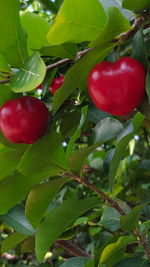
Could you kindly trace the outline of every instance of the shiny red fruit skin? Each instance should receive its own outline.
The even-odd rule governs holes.
[[[64,81],[64,76],[59,76],[61,77],[54,78],[50,86],[50,90],[51,94],[55,95],[53,94],[55,93],[57,89],[61,87]]]
[[[98,64],[94,66],[89,75],[88,80],[88,87],[89,93],[94,104],[101,110],[107,112],[111,114],[120,116],[125,115],[132,111],[136,107],[138,106],[143,99],[145,95],[146,72],[142,64],[136,60],[132,58],[128,57],[124,57],[113,63],[105,61]]]
[[[41,137],[42,137],[47,129],[49,120],[49,113],[47,108],[45,104],[40,100],[36,98],[29,96],[24,96],[14,100],[10,100],[3,104],[3,105],[0,109],[0,128],[5,137],[9,140],[14,143],[20,143],[31,144],[33,143]]]

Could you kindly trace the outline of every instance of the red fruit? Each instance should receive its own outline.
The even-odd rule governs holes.
[[[143,99],[145,95],[146,72],[142,64],[136,60],[132,58],[128,57],[124,57],[114,63],[109,62],[105,61],[94,66],[89,75],[88,80],[88,89],[92,100],[97,107],[101,110],[107,112],[111,114],[120,116],[125,115],[132,111],[136,107],[138,106]]]
[[[14,100],[10,100],[3,104],[3,105],[0,109],[0,127],[2,132],[7,139],[14,143],[21,143],[32,144],[42,136],[43,136],[48,126],[49,117],[49,113],[47,108],[44,103],[40,100],[33,97],[28,96],[24,96]]]
[[[61,87],[64,81],[64,76],[60,76],[60,77],[53,79],[53,80],[50,86],[50,90],[51,94],[55,95],[53,94],[55,93],[57,89]]]

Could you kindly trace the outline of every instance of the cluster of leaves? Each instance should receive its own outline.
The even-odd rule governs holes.
[[[106,58],[114,62],[118,56],[128,55],[140,60],[147,68],[150,54],[149,45],[149,32],[147,15],[149,11],[150,0],[137,1],[123,0],[122,5],[120,1],[76,0],[42,0],[38,1],[32,0],[25,1],[13,0],[1,1],[0,18],[0,33],[1,37],[0,48],[0,105],[11,99],[24,95],[29,95],[42,99],[46,104],[52,114],[52,119],[48,132],[33,145],[15,144],[9,142],[0,132],[0,204],[1,236],[1,258],[0,263],[4,266],[62,266],[90,267],[149,266],[144,249],[132,231],[138,227],[147,238],[150,246],[150,236],[149,232],[150,224],[150,184],[148,180],[150,176],[149,122],[139,111],[135,115],[116,118],[99,110],[92,104],[87,92],[87,78],[93,66]],[[86,251],[87,257],[80,256],[72,258],[63,249],[57,248],[57,240],[66,241],[67,247],[71,247],[71,241],[75,243]],[[141,14],[146,18],[138,31],[125,42],[120,44],[119,34],[132,30],[132,25],[136,16]],[[92,185],[104,192],[117,202],[126,215],[122,215],[92,191]],[[49,90],[49,85],[55,76],[65,75],[64,85],[51,97]],[[69,63],[57,67],[53,69],[46,67],[65,58],[70,58]],[[87,187],[74,181],[83,176],[91,186]],[[87,48],[92,49],[78,60],[76,56],[78,52]],[[149,78],[148,74],[147,79],[147,92],[149,97]],[[35,88],[42,83],[43,89],[39,91]],[[1,84],[7,80],[7,84]]]

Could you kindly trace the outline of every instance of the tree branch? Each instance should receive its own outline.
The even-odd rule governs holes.
[[[121,215],[126,215],[125,211],[121,208],[117,202],[109,197],[108,195],[96,188],[93,184],[89,183],[86,179],[79,177],[72,173],[64,173],[65,177],[67,176],[74,179],[75,180],[80,183],[85,185],[93,191],[99,195],[105,200],[106,200],[109,205],[117,210],[120,214]],[[144,249],[145,252],[147,256],[148,260],[150,260],[150,249],[148,245],[148,241],[145,235],[141,233],[138,229],[136,229],[133,231],[136,236],[139,240]]]
[[[73,242],[69,240],[70,241],[61,240],[57,240],[55,243],[56,245],[61,247],[67,251],[72,255],[76,257],[78,256],[87,257],[91,258],[92,257],[80,248],[76,246]]]

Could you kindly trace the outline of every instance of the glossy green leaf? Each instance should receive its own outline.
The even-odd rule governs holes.
[[[94,133],[95,137],[94,138],[97,142],[90,146],[89,147],[78,150],[71,154],[68,160],[70,167],[73,171],[77,173],[81,171],[80,170],[86,158],[95,148],[108,141],[114,138],[118,135],[122,128],[121,123],[118,121],[110,117],[102,120],[96,127],[95,134]]]
[[[10,83],[10,88],[11,86],[12,91],[19,93],[20,92],[25,92],[30,91],[37,87],[43,80],[45,76],[46,72],[46,67],[43,60],[42,59],[38,54],[39,53],[36,53],[32,55],[26,63],[21,69],[21,70],[16,73],[12,79]]]
[[[109,117],[113,116],[109,114],[100,110],[95,106],[94,105],[90,105],[87,113],[87,120],[92,121],[90,122],[96,123],[96,124],[102,120],[107,117]]]
[[[85,265],[89,260],[89,258],[83,257],[74,257],[72,258],[68,259],[70,260],[65,261],[65,263],[61,264],[60,267],[76,267],[74,266],[79,267],[85,267]]]
[[[114,138],[120,133],[123,128],[122,124],[117,120],[113,118],[109,117],[107,118],[105,118],[97,124],[93,131],[93,143],[105,142]]]
[[[0,215],[0,219],[11,227],[16,231],[22,234],[27,235],[33,235],[35,231],[30,224],[26,218],[24,214],[24,208],[20,205],[15,206],[15,207],[8,211],[8,213],[4,215]]]
[[[17,166],[21,158],[22,154],[22,153],[12,149],[7,149],[9,148],[5,149],[1,151],[0,152],[0,164],[1,168],[0,175],[0,180],[1,180],[5,177],[9,175],[14,171]]]
[[[27,235],[26,235],[19,233],[16,232],[12,234],[2,241],[1,252],[2,253],[7,252],[12,249],[13,249],[24,240],[27,238]]]
[[[38,261],[42,261],[44,256],[49,248],[60,235],[73,220],[89,209],[94,207],[95,206],[99,205],[100,201],[98,199],[94,198],[85,198],[87,199],[75,200],[70,200],[64,201],[62,205],[56,207],[48,213],[46,219],[42,222],[37,231],[36,238],[36,253]]]
[[[57,173],[67,171],[68,167],[65,154],[61,143],[61,138],[58,133],[51,131],[49,133],[40,139],[29,148],[25,153],[22,158],[19,164],[18,169],[21,173],[25,175],[30,174],[35,174],[40,175],[38,174],[45,176],[45,177],[51,175],[52,168],[53,169],[58,170]]]
[[[25,210],[26,216],[31,224],[35,227],[37,227],[45,213],[52,200],[63,184],[67,181],[68,181],[68,178],[57,178],[57,179],[44,183],[38,185],[34,188],[32,190],[29,194],[27,199],[26,204]]]
[[[0,72],[11,72],[11,70],[8,62],[6,58],[1,54],[0,55]]]
[[[48,34],[48,39],[49,43],[58,45],[64,43],[68,42],[75,43],[79,43],[85,41],[89,41],[96,37],[101,31],[105,24],[107,20],[107,16],[103,7],[98,0],[82,0],[82,2],[79,0],[64,0],[64,1],[58,14],[53,25],[50,30]]]
[[[107,205],[104,209],[101,219],[98,223],[99,224],[103,226],[107,229],[113,232],[114,232],[120,228],[120,216],[121,216],[119,212],[118,214],[118,211],[111,207],[107,207]]]
[[[148,69],[146,79],[146,92],[148,97],[148,101],[150,104],[150,69]]]
[[[27,41],[28,45],[28,47],[31,51],[30,50],[30,54],[32,50],[37,49],[37,50],[44,46],[48,45],[47,36],[47,34],[50,28],[50,24],[42,17],[34,13],[30,12],[25,12],[21,14],[21,22],[23,27],[27,33],[28,37]]]
[[[104,263],[108,265],[109,267],[113,267],[115,263],[117,263],[123,257],[124,251],[127,245],[133,242],[135,242],[136,239],[134,237],[130,236],[122,236],[116,241],[118,242],[112,243],[106,246],[101,255],[100,259],[100,263]]]
[[[1,106],[7,101],[11,99],[16,98],[16,94],[11,91],[10,87],[2,84],[0,84],[0,106]]]
[[[30,191],[34,186],[46,178],[48,177],[42,174],[29,174],[25,176],[20,174],[21,173],[13,173],[15,174],[9,176],[1,181],[0,184],[0,214],[4,214],[8,212],[8,210],[20,202]],[[52,176],[57,174],[58,172],[58,167],[52,166],[51,169],[51,173],[49,170],[49,176]]]
[[[131,0],[133,1],[127,0],[123,0],[122,4],[123,8],[131,10],[139,11],[140,10],[145,9],[149,7],[150,7],[150,0],[141,0],[143,1],[139,0]]]
[[[120,220],[121,228],[125,231],[131,232],[132,231],[138,226],[140,214],[142,209],[145,206],[143,205],[139,205],[132,209],[131,211],[129,214],[122,216],[121,216]]]
[[[54,112],[56,112],[67,98],[73,93],[76,88],[78,88],[82,91],[83,91],[86,85],[89,72],[93,68],[95,64],[103,60],[109,52],[116,45],[114,44],[108,44],[108,46],[97,48],[93,50],[87,54],[82,58],[67,71],[63,85],[60,89],[61,90],[57,90],[53,98],[53,108]]]
[[[0,53],[4,56],[11,66],[16,67],[20,67],[24,64],[28,57],[27,50],[27,46],[26,35],[21,25],[19,14],[19,0],[8,0],[6,1],[0,0],[0,26],[1,24],[0,31],[1,40],[0,45]]]
[[[112,190],[115,177],[119,164],[123,156],[130,141],[131,140],[142,123],[144,119],[144,117],[141,113],[137,113],[132,120],[128,122],[125,129],[123,129],[123,130],[118,137],[118,144],[116,145],[116,149],[113,156],[110,166],[109,179],[110,190]]]
[[[91,42],[90,46],[93,47],[100,46],[112,41],[112,40],[116,38],[120,33],[125,32],[130,29],[130,25],[129,21],[125,18],[119,10],[118,8],[114,7],[110,7],[108,10],[108,20],[103,30],[100,34],[95,40]]]
[[[68,157],[72,152],[73,152],[74,148],[75,141],[79,138],[81,134],[81,130],[84,123],[86,119],[87,112],[88,106],[86,106],[82,108],[81,111],[82,113],[80,121],[78,126],[75,132],[71,138],[67,146],[67,151],[66,153]]]
[[[65,43],[66,44],[58,45],[51,45],[43,47],[40,50],[40,54],[46,56],[53,56],[57,58],[74,58],[76,54],[77,50],[76,46],[75,44]]]

